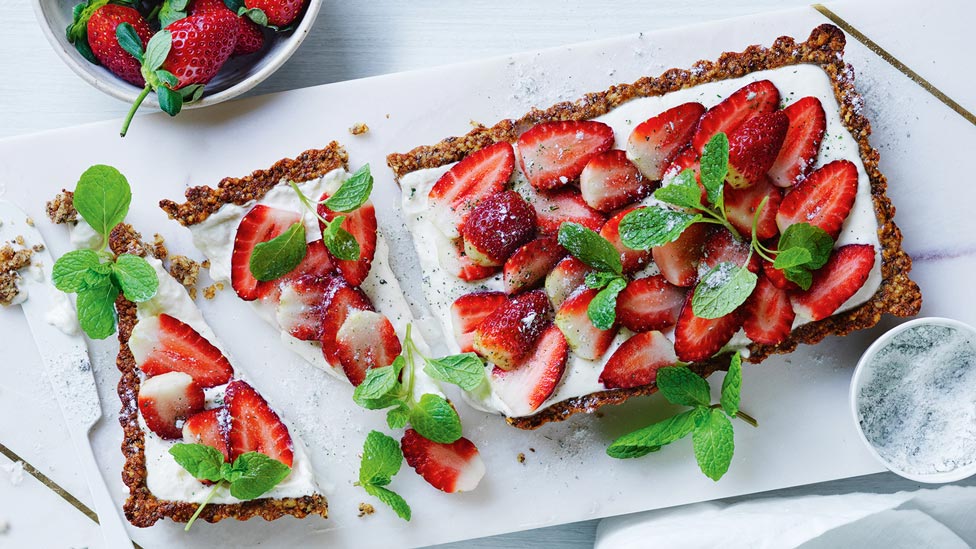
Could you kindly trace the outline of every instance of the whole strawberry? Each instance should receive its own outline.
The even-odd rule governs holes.
[[[247,16],[260,25],[267,26],[277,29],[282,29],[294,22],[303,8],[304,0],[244,0],[245,10],[241,10],[242,14]]]
[[[237,44],[232,56],[251,54],[258,51],[264,46],[264,32],[261,27],[246,16],[237,16],[239,31]],[[215,10],[228,12],[236,14],[221,0],[192,0],[187,9],[189,14],[193,15]]]
[[[67,30],[68,40],[73,43],[82,55],[94,63],[103,65],[110,71],[124,80],[140,87],[145,84],[139,61],[120,46],[116,32],[118,26],[123,23],[130,24],[143,47],[147,44],[152,34],[148,23],[137,10],[130,7],[111,4],[96,0],[79,5],[75,12],[75,19]]]

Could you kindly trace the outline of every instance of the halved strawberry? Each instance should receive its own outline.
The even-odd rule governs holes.
[[[644,176],[651,180],[660,180],[669,164],[673,161],[681,149],[689,143],[697,128],[706,107],[696,102],[689,102],[672,108],[639,124],[630,135],[627,145],[627,156],[639,169]]]
[[[545,290],[554,308],[559,308],[566,299],[585,284],[585,275],[593,270],[580,260],[572,256],[568,256],[559,261],[546,278]]]
[[[539,408],[552,394],[563,376],[568,356],[568,345],[564,336],[558,327],[550,325],[540,337],[531,353],[526,356],[514,370],[506,371],[496,367],[492,370],[490,383],[495,393],[507,406],[514,416],[521,416],[530,414]]]
[[[754,342],[769,345],[776,345],[785,340],[791,332],[795,314],[787,292],[778,288],[764,275],[760,275],[754,290],[743,306],[743,327],[748,338]]]
[[[651,259],[651,250],[636,250],[628,247],[623,244],[619,228],[621,222],[624,217],[632,211],[640,208],[634,207],[619,212],[609,219],[600,230],[599,234],[613,245],[618,250],[620,259],[624,273],[633,273],[645,267]]]
[[[276,318],[280,328],[299,340],[308,341],[318,341],[322,338],[323,328],[323,320],[334,289],[333,278],[338,275],[320,277],[309,275],[305,275],[282,284],[279,300],[276,306]]]
[[[512,145],[506,142],[500,142],[470,154],[455,165],[435,183],[428,195],[433,214],[432,221],[442,233],[451,238],[456,238],[460,235],[459,229],[468,214],[482,198],[504,190],[514,169],[514,151]]]
[[[593,157],[610,149],[614,141],[614,135],[611,127],[603,123],[590,120],[583,121],[557,121],[540,123],[528,130],[520,136],[517,143],[520,167],[528,180],[536,188],[542,190],[552,190],[566,185],[577,180],[586,165]]]
[[[244,381],[236,380],[227,385],[224,401],[231,417],[231,426],[229,434],[231,458],[235,459],[241,454],[253,451],[262,453],[291,467],[293,462],[293,444],[288,429],[260,394]]]
[[[758,183],[749,187],[737,189],[727,185],[723,189],[725,210],[730,223],[745,237],[751,234],[752,226],[756,211],[763,199],[768,199],[758,219],[756,234],[758,238],[764,240],[774,237],[778,232],[776,221],[776,214],[782,199],[782,191],[777,187],[771,184],[767,178],[763,177]]]
[[[368,201],[354,211],[346,213],[334,212],[321,203],[317,207],[319,215],[330,221],[341,215],[346,216],[340,226],[353,236],[359,245],[360,251],[359,259],[354,260],[340,260],[332,257],[332,260],[342,274],[351,285],[359,287],[368,276],[375,253],[377,236],[377,223],[374,206]],[[319,200],[324,201],[330,196],[326,193]],[[320,226],[324,226],[320,220]]]
[[[692,301],[694,290],[688,293],[675,327],[675,353],[680,360],[687,362],[698,362],[706,360],[716,354],[727,344],[742,325],[741,313],[739,309],[717,319],[705,319],[695,316],[692,309]]]
[[[750,244],[736,239],[728,229],[723,228],[712,232],[706,240],[703,248],[702,263],[702,271],[706,268],[710,269],[723,262],[731,262],[741,267],[745,265],[748,258],[748,269],[754,273],[758,273],[761,266],[758,254],[754,253],[750,254]]]
[[[821,167],[810,174],[783,198],[776,218],[777,224],[782,233],[792,224],[804,222],[819,227],[836,239],[856,199],[858,183],[858,175],[856,166],[848,160],[836,160]]]
[[[472,282],[494,276],[499,270],[498,266],[484,266],[476,264],[472,259],[465,254],[463,240],[459,238],[447,243],[437,250],[440,265],[445,271],[467,282]]]
[[[536,226],[535,211],[517,192],[509,190],[500,192],[483,198],[471,212],[460,229],[464,242],[465,253],[476,264],[484,266],[501,266],[518,247],[528,242],[535,236]]]
[[[710,232],[708,225],[701,223],[696,223],[689,227],[673,242],[652,248],[652,258],[666,280],[672,284],[682,287],[689,287],[695,284],[698,277],[698,270],[704,251],[703,246]]]
[[[759,115],[745,122],[729,135],[729,156],[727,184],[736,188],[742,188],[758,184],[765,181],[769,170],[776,158],[785,139],[789,126],[789,119],[781,110],[770,113]]]
[[[220,407],[199,412],[189,417],[182,427],[183,442],[190,444],[203,444],[214,448],[220,451],[226,461],[230,461],[230,448],[229,433],[231,425],[231,417],[226,407]]]
[[[452,321],[455,338],[461,348],[461,352],[469,352],[474,350],[473,344],[474,332],[484,319],[494,312],[498,307],[507,302],[508,298],[505,293],[494,291],[480,291],[463,295],[453,302],[451,309]]]
[[[306,254],[301,263],[291,271],[274,281],[274,287],[263,296],[261,300],[272,302],[279,302],[282,288],[290,285],[296,280],[303,277],[322,277],[332,274],[335,270],[332,258],[321,238],[308,243]]]
[[[579,192],[574,189],[561,189],[556,191],[546,192],[532,192],[526,197],[536,212],[536,218],[538,233],[545,235],[556,235],[561,225],[566,222],[574,222],[596,231],[604,224],[606,219],[603,215],[592,208],[583,200]]]
[[[544,280],[557,263],[566,255],[566,250],[560,245],[555,237],[541,237],[522,246],[504,262],[503,279],[506,293],[514,294],[526,289],[532,288]]]
[[[587,163],[580,176],[580,190],[583,200],[594,209],[606,212],[622,207],[642,199],[654,190],[655,185],[644,177],[634,164],[629,161],[625,152],[620,150],[611,150],[594,157]]]
[[[502,369],[509,370],[515,368],[523,357],[527,355],[552,319],[552,308],[546,294],[540,290],[533,290],[512,298],[500,306],[483,320],[475,330],[473,346],[479,354]]]
[[[322,347],[323,355],[332,366],[337,367],[341,365],[336,337],[339,330],[351,312],[356,311],[374,311],[373,305],[370,300],[359,288],[349,285],[342,277],[334,276],[329,278],[331,287],[327,292],[327,301],[325,305],[325,312],[322,318],[322,334],[320,340]]]
[[[677,361],[673,344],[660,331],[649,331],[636,334],[623,343],[609,358],[598,380],[608,389],[619,388],[629,388],[647,385],[655,382],[658,369],[675,365]]]
[[[392,324],[386,316],[372,311],[355,310],[349,314],[336,335],[336,344],[341,365],[347,378],[354,387],[364,382],[367,369],[389,366],[402,351],[401,344]]]
[[[790,299],[794,310],[803,317],[816,321],[830,316],[858,291],[865,283],[876,261],[876,255],[874,247],[868,244],[850,244],[837,249],[823,267],[814,273],[811,287],[806,292],[790,292]]]
[[[137,364],[144,374],[151,377],[175,371],[189,374],[201,387],[210,388],[227,383],[233,375],[233,368],[221,351],[189,325],[165,313],[155,317],[148,317],[139,321],[133,331],[130,341],[130,348]]]
[[[671,284],[661,275],[655,275],[644,278],[632,280],[618,296],[616,306],[616,318],[621,325],[635,332],[642,332],[667,328],[676,322],[685,298],[686,290]]]
[[[607,330],[600,330],[594,326],[587,313],[588,306],[599,291],[586,288],[578,291],[563,302],[556,314],[555,323],[562,332],[574,353],[587,360],[598,360],[604,355],[615,337],[618,330],[616,324]]]
[[[785,107],[782,112],[789,117],[789,128],[784,142],[775,161],[769,171],[769,175],[773,183],[780,187],[790,187],[798,183],[810,170],[815,162],[826,127],[826,116],[820,100],[809,95]]]
[[[402,452],[407,463],[432,486],[447,493],[464,492],[470,491],[477,487],[486,470],[485,466],[476,446],[469,440],[463,437],[450,444],[436,443],[425,438],[412,429],[407,429],[401,441]]]
[[[250,270],[250,259],[255,245],[272,239],[280,235],[289,227],[302,219],[301,213],[279,209],[263,205],[256,205],[241,220],[235,238],[232,256],[231,277],[232,286],[239,297],[247,302],[263,297],[274,288],[274,281],[260,282],[253,277]]]
[[[771,81],[763,80],[747,84],[710,109],[702,116],[692,140],[692,146],[700,155],[706,143],[717,133],[722,132],[729,134],[749,119],[778,109],[780,98],[779,91]]]
[[[141,383],[137,399],[140,412],[148,428],[163,439],[178,439],[182,437],[182,424],[188,418],[204,409],[205,395],[202,387],[187,374],[182,372],[173,371],[148,378]]]
[[[693,147],[687,146],[677,153],[672,162],[667,166],[662,175],[662,185],[669,184],[678,174],[686,169],[691,169],[695,174],[696,180],[700,180],[700,159],[698,154]],[[705,196],[703,187],[703,200]]]

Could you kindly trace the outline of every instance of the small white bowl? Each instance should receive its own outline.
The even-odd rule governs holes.
[[[861,389],[873,373],[868,365],[879,351],[887,346],[895,336],[909,329],[919,326],[941,326],[955,329],[968,334],[976,341],[976,328],[956,320],[937,317],[923,317],[906,322],[888,331],[876,340],[863,354],[857,364],[851,383],[849,397],[853,420],[861,440],[872,455],[887,468],[898,475],[911,480],[924,483],[945,483],[958,481],[976,475],[976,460],[968,465],[946,472],[920,474],[901,470],[883,457],[866,437],[860,424],[859,399]]]
[[[321,6],[321,0],[307,0],[307,7],[293,30],[285,33],[269,33],[264,48],[258,53],[230,59],[216,76],[205,88],[202,98],[198,101],[186,104],[184,108],[199,108],[219,103],[245,93],[264,80],[285,63],[298,48],[312,27]],[[81,56],[65,36],[65,29],[71,23],[73,6],[82,0],[31,0],[40,26],[54,50],[70,68],[84,80],[99,90],[130,104],[135,101],[141,89],[117,77],[104,67],[90,62]],[[154,93],[150,94],[143,104],[159,107]]]

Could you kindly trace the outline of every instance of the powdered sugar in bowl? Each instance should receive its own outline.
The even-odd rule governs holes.
[[[933,483],[953,482],[976,474],[976,329],[959,321],[935,317],[915,319],[890,330],[871,345],[859,361],[851,383],[850,398],[854,418],[862,439],[873,454],[890,470],[903,477],[920,482]]]

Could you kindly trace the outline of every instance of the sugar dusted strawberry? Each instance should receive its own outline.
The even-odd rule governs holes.
[[[141,383],[137,400],[140,412],[147,426],[152,432],[165,439],[178,439],[182,437],[182,428],[184,420],[204,409],[205,399],[203,388],[188,375],[181,372],[174,371],[148,378]]]
[[[618,296],[616,306],[616,318],[621,325],[635,332],[641,332],[664,329],[675,324],[685,299],[686,289],[670,284],[661,274],[632,280]]]
[[[629,208],[619,212],[609,219],[604,226],[600,229],[599,234],[608,241],[618,250],[624,273],[633,273],[645,267],[651,259],[651,254],[650,250],[635,250],[624,245],[621,238],[619,227],[622,220],[626,215],[639,208]]]
[[[790,192],[784,198],[777,213],[776,222],[781,232],[786,230],[790,225],[797,223],[808,223],[822,229],[836,239],[840,233],[844,222],[855,202],[858,184],[858,174],[856,166],[848,160],[836,160],[823,166],[810,174]]]
[[[305,0],[245,0],[244,5],[249,11],[248,15],[261,23],[281,29],[289,26],[296,20],[304,5]],[[259,10],[263,15],[254,14],[253,12]]]
[[[652,181],[662,179],[665,170],[681,150],[689,143],[697,128],[700,119],[706,110],[700,103],[690,102],[672,108],[639,124],[630,135],[627,145],[627,156],[639,169],[644,176]]]
[[[353,386],[357,386],[364,381],[368,369],[386,366],[392,363],[402,350],[400,341],[390,320],[384,315],[370,311],[355,310],[350,313],[336,334],[336,343],[340,362],[344,373]]]
[[[666,280],[672,284],[683,287],[693,286],[698,277],[698,269],[704,252],[703,247],[706,239],[710,233],[709,227],[704,224],[697,223],[688,228],[673,242],[652,248],[652,258]]]
[[[529,200],[536,212],[537,227],[540,234],[556,235],[561,225],[566,222],[574,222],[596,231],[603,225],[606,219],[603,215],[589,206],[575,189],[563,189],[555,191],[534,193]]]
[[[618,329],[614,326],[607,330],[601,330],[595,327],[587,312],[590,303],[597,294],[597,290],[587,288],[578,291],[563,302],[556,314],[555,322],[563,334],[574,353],[587,360],[598,360],[605,354],[617,333]]]
[[[157,376],[172,372],[179,372],[187,374],[199,385],[206,388],[218,386],[228,382],[233,374],[233,368],[221,351],[201,335],[191,326],[167,314],[162,314],[156,317],[148,317],[140,320],[134,329],[130,341],[130,345],[134,358],[140,369],[147,376]]]
[[[739,189],[726,185],[723,190],[725,211],[729,222],[745,237],[751,234],[752,226],[756,211],[765,198],[766,202],[758,219],[756,235],[759,239],[764,240],[774,237],[778,232],[776,221],[776,214],[782,199],[782,191],[764,177],[756,184],[749,187]]]
[[[623,343],[610,357],[600,375],[599,380],[607,389],[638,387],[655,383],[657,371],[661,368],[675,365],[677,361],[673,344],[660,331],[648,331],[636,334]]]
[[[459,238],[453,241],[453,251],[450,247],[438,250],[440,263],[446,272],[450,273],[464,281],[471,282],[485,279],[498,273],[500,267],[494,266],[483,266],[476,263],[469,257],[465,253],[463,240]]]
[[[508,297],[504,292],[490,291],[481,291],[465,294],[455,300],[451,307],[452,323],[455,338],[461,348],[461,352],[469,352],[474,350],[473,346],[474,332],[481,323],[485,319],[499,307],[508,301]]]
[[[522,246],[504,262],[503,279],[506,293],[514,294],[527,289],[531,289],[544,280],[553,268],[567,253],[554,237],[541,237]]]
[[[225,394],[224,401],[231,417],[229,436],[232,460],[247,452],[260,452],[291,467],[293,463],[293,444],[288,429],[262,396],[247,383],[237,379],[228,385]]]
[[[558,309],[564,301],[585,284],[585,275],[593,270],[580,260],[572,256],[567,256],[560,261],[546,277],[545,290],[553,306]]]
[[[536,234],[535,210],[516,191],[504,191],[486,197],[474,208],[461,227],[461,234],[464,240],[465,253],[475,263],[484,266],[500,266],[520,246],[530,241]]]
[[[540,190],[554,190],[577,180],[587,163],[594,157],[610,149],[614,141],[613,129],[604,123],[587,120],[585,121],[557,121],[540,123],[523,133],[518,140],[519,163],[522,171],[533,186]]]
[[[788,295],[786,291],[776,287],[766,276],[760,275],[755,289],[743,306],[743,328],[748,338],[754,342],[762,344],[773,345],[779,344],[787,338],[791,332],[795,314]]]
[[[748,259],[748,269],[754,273],[758,273],[760,268],[759,256],[755,253],[750,254],[750,244],[735,238],[729,230],[723,228],[712,232],[706,240],[703,249],[701,270],[713,268],[720,263],[730,262],[742,267]]]
[[[349,284],[341,277],[332,275],[329,279],[330,288],[327,292],[327,302],[322,320],[322,334],[320,340],[322,347],[323,354],[328,362],[335,367],[341,366],[338,347],[336,339],[339,330],[350,314],[354,311],[370,311],[375,310],[370,300],[360,289]]]
[[[500,142],[470,154],[455,165],[434,184],[428,195],[432,213],[432,221],[442,233],[451,238],[460,237],[459,229],[470,212],[482,198],[504,190],[514,170],[514,151],[512,145],[506,142]]]
[[[513,416],[521,416],[530,414],[539,408],[552,394],[563,376],[568,356],[568,345],[564,336],[557,326],[550,325],[535,344],[535,348],[525,357],[515,369],[506,371],[496,367],[492,372],[490,382],[494,392],[506,405]]]
[[[450,444],[436,443],[425,438],[412,429],[407,429],[401,441],[401,448],[406,462],[431,485],[440,490],[448,493],[465,492],[475,489],[486,471],[484,463],[476,446],[469,440],[463,437]]]
[[[876,261],[876,252],[873,246],[868,244],[851,244],[837,248],[824,267],[814,273],[811,287],[805,292],[791,292],[790,297],[794,310],[801,316],[814,321],[823,319],[833,314],[861,288],[867,280]]]
[[[515,368],[523,357],[529,353],[544,330],[551,322],[552,308],[546,294],[539,289],[518,295],[500,306],[481,322],[475,331],[473,347],[479,354],[500,368],[507,370]]]
[[[121,23],[128,23],[135,29],[144,49],[153,33],[148,23],[138,11],[131,7],[112,4],[106,4],[94,11],[87,22],[87,41],[92,52],[101,64],[114,74],[134,85],[141,87],[145,85],[140,62],[119,45],[116,30]]]
[[[343,260],[331,258],[339,270],[349,283],[354,286],[360,286],[368,276],[375,253],[377,236],[377,221],[373,204],[367,201],[354,211],[347,213],[334,212],[321,203],[328,198],[329,194],[324,194],[321,198],[317,208],[319,215],[330,221],[341,215],[346,217],[340,225],[355,238],[360,248],[359,258],[355,260]]]
[[[687,296],[676,324],[674,349],[677,356],[683,362],[700,362],[708,359],[717,353],[727,344],[742,325],[741,313],[739,309],[722,317],[715,319],[705,319],[695,316],[692,309],[693,290]]]
[[[727,184],[735,188],[743,188],[765,182],[767,173],[775,160],[785,139],[789,126],[789,119],[781,110],[770,113],[759,115],[745,122],[729,135],[729,158]]]
[[[220,451],[226,461],[230,461],[230,446],[229,435],[231,423],[230,415],[226,407],[222,407],[201,411],[189,417],[183,425],[182,430],[183,442],[189,444],[201,444],[212,447]]]
[[[307,341],[320,341],[323,334],[323,321],[334,290],[333,277],[326,276],[322,277],[310,275],[305,275],[280,284],[280,297],[275,309],[276,319],[279,327],[296,339]]]
[[[763,80],[747,84],[710,109],[702,116],[692,140],[693,147],[700,155],[706,143],[717,133],[722,132],[729,134],[745,122],[757,116],[775,111],[779,107],[780,97],[779,91],[771,81]]]
[[[816,160],[826,127],[826,116],[820,100],[809,95],[785,107],[782,112],[789,117],[789,128],[784,142],[775,161],[769,171],[769,175],[773,183],[780,187],[790,187],[798,183],[812,168]]]
[[[700,159],[698,154],[693,147],[688,146],[681,150],[667,167],[662,175],[662,185],[668,184],[681,172],[687,169],[693,170],[696,178],[700,184]],[[703,204],[707,203],[703,201]]]
[[[251,301],[262,297],[271,292],[274,286],[274,281],[261,282],[255,279],[250,270],[250,260],[254,247],[259,243],[270,240],[280,235],[292,225],[302,219],[302,215],[294,211],[278,209],[263,205],[257,205],[244,216],[239,224],[235,238],[231,261],[231,284],[238,296],[245,301]]]
[[[634,164],[629,161],[625,152],[620,150],[611,150],[594,157],[587,163],[580,176],[580,190],[583,200],[594,209],[605,212],[619,208],[637,201],[651,193],[656,186],[644,177]]]
[[[331,255],[321,239],[307,243],[306,254],[298,266],[281,277],[273,281],[272,288],[261,298],[265,301],[275,303],[279,301],[282,288],[289,285],[294,281],[300,278],[309,276],[314,277],[323,277],[334,273],[336,269]]]

